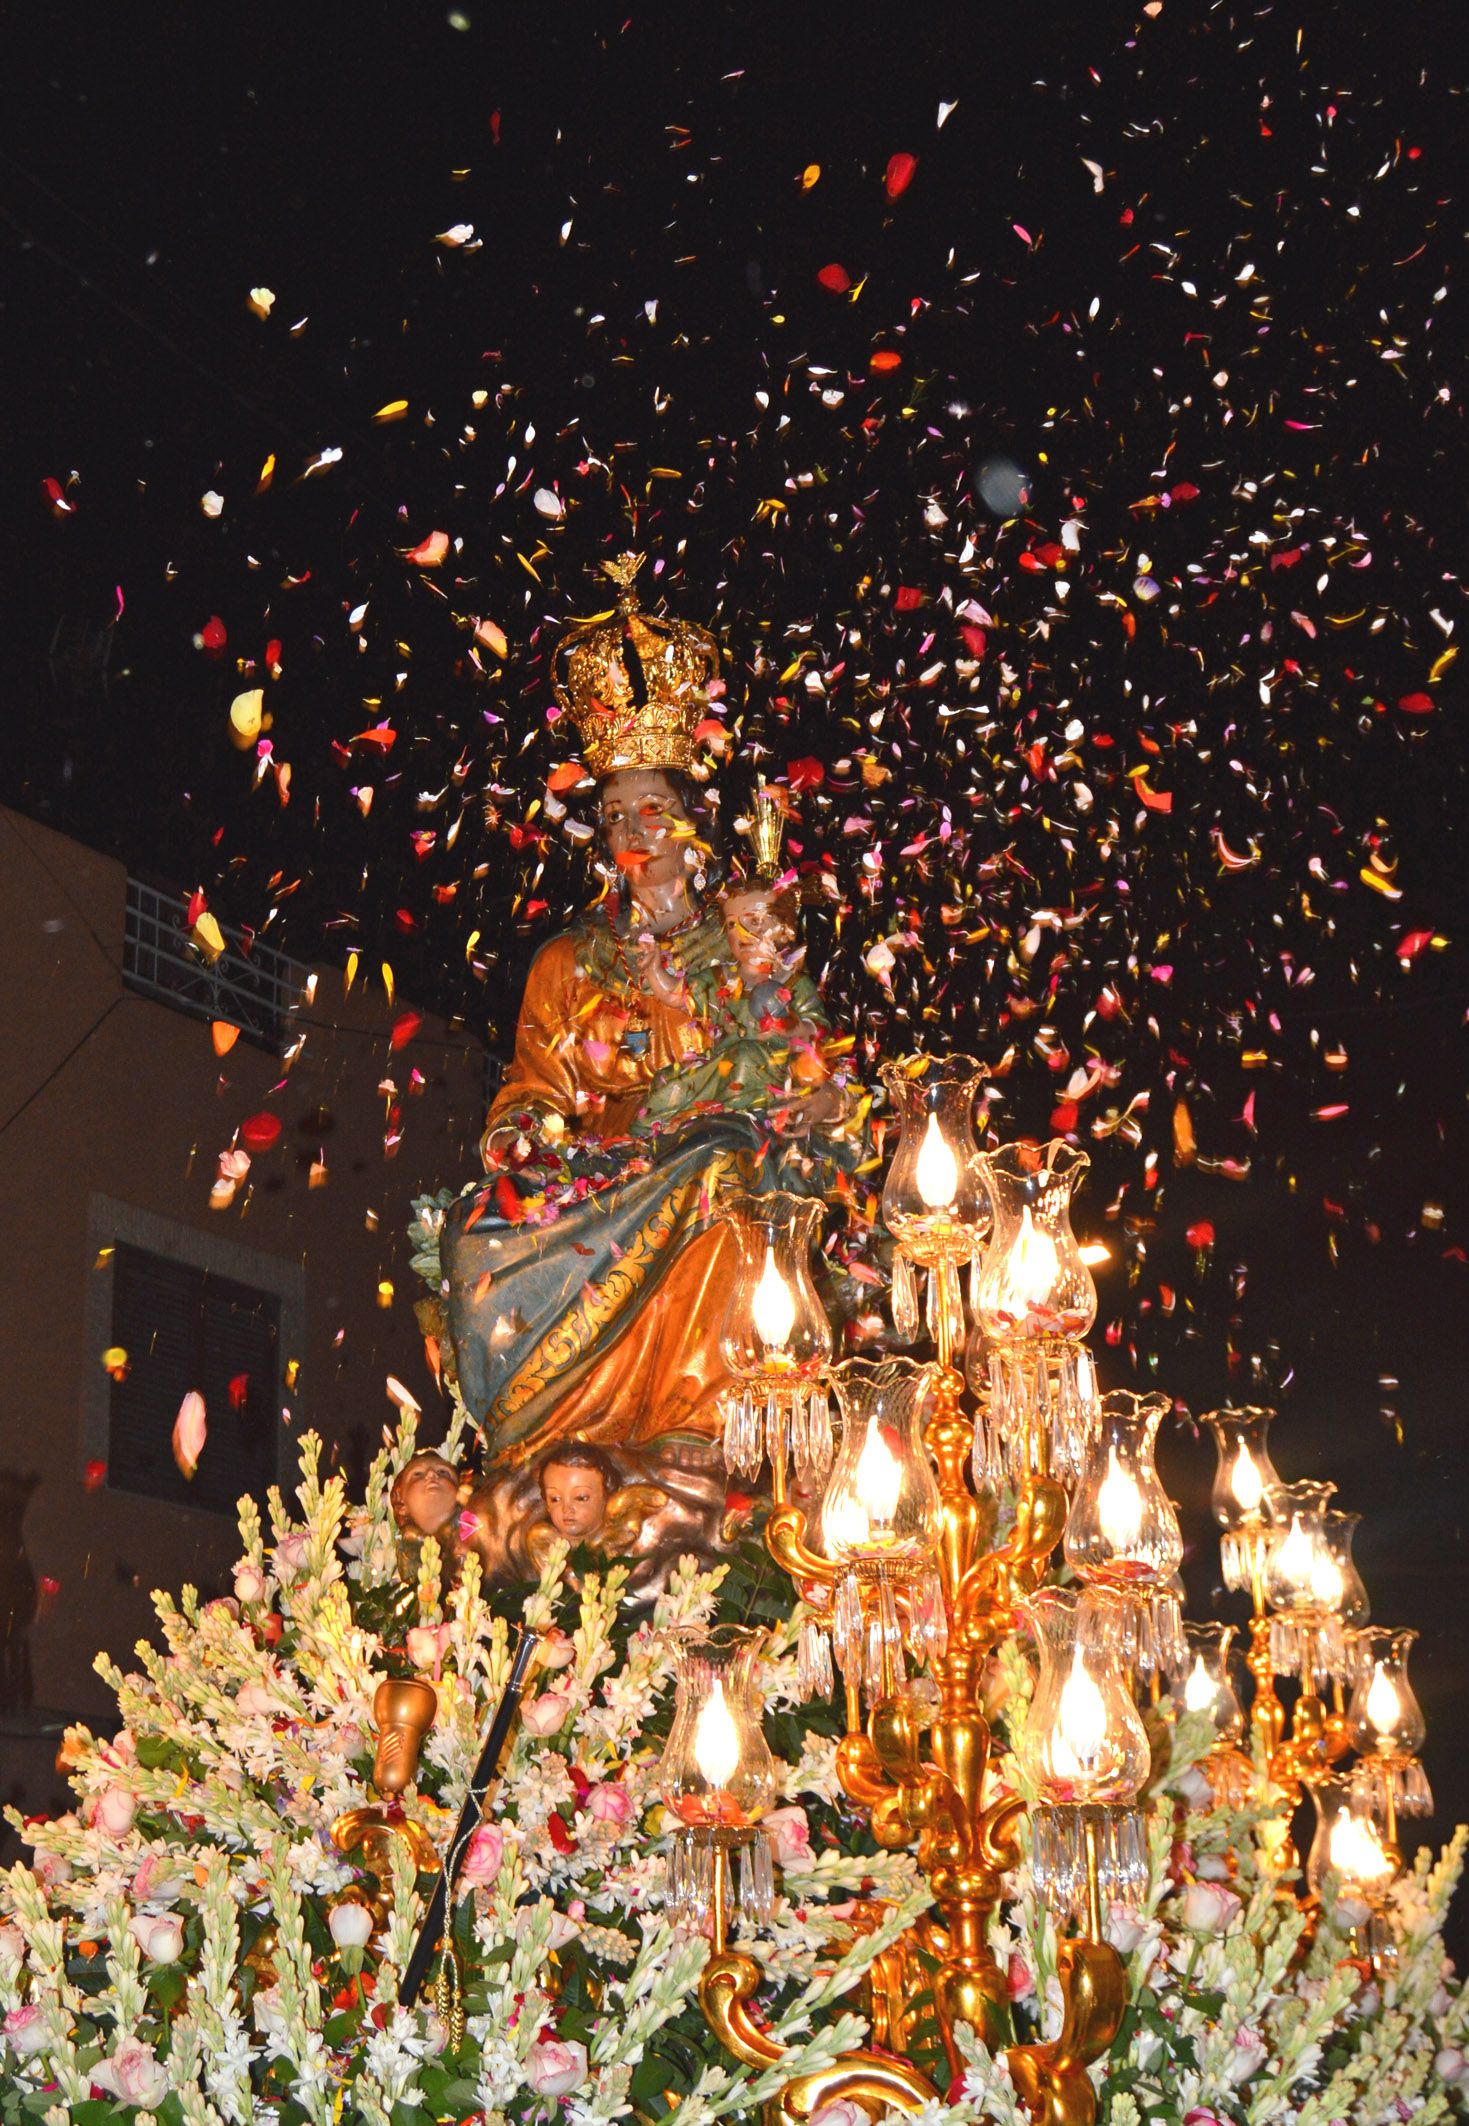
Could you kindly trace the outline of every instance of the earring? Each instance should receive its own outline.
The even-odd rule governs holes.
[[[692,878],[696,893],[703,894],[707,884],[707,875],[702,866],[695,870]]]

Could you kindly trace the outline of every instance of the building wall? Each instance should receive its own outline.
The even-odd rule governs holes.
[[[121,866],[24,818],[0,810],[0,1261],[0,1639],[8,1637],[0,1694],[0,1797],[37,1809],[54,1801],[48,1714],[107,1721],[110,1698],[91,1667],[99,1648],[124,1659],[153,1626],[152,1587],[223,1589],[238,1546],[230,1520],[84,1483],[106,1415],[107,1263],[98,1242],[109,1232],[282,1292],[282,1332],[300,1366],[293,1430],[314,1426],[357,1475],[393,1414],[384,1379],[395,1374],[431,1411],[437,1395],[411,1309],[418,1290],[404,1234],[414,1193],[468,1177],[482,1120],[483,1055],[475,1043],[430,1017],[400,1052],[388,1045],[393,1013],[380,989],[345,995],[341,970],[320,969],[314,1005],[299,1015],[306,1042],[280,1090],[280,1059],[242,1039],[220,1060],[207,1022],[127,990],[122,979],[126,876]],[[218,1157],[244,1118],[269,1106],[285,1128],[226,1212],[208,1208]],[[384,1154],[390,1078],[402,1093],[402,1142]],[[309,1187],[309,1168],[324,1158],[326,1185]],[[282,1426],[283,1471],[294,1466],[291,1437]]]

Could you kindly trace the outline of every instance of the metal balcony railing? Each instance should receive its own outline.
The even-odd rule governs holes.
[[[291,1008],[301,1003],[311,969],[304,963],[257,943],[244,952],[242,933],[222,926],[226,951],[210,965],[190,939],[186,898],[160,891],[130,876],[127,882],[123,972],[127,986],[201,1019],[221,1020],[238,1027],[242,1034],[279,1054],[284,1044]]]

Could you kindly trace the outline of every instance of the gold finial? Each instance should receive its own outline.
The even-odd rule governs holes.
[[[758,786],[753,799],[749,833],[755,853],[759,876],[766,881],[774,880],[779,870],[786,820],[780,792],[762,782]]]
[[[630,551],[602,564],[603,573],[618,587],[617,610],[572,627],[556,653],[555,696],[577,725],[583,758],[590,773],[600,780],[621,769],[665,768],[688,772],[696,756],[695,728],[707,713],[708,688],[719,673],[719,652],[713,636],[687,622],[642,611],[633,583],[646,557]]]
[[[634,608],[639,604],[633,582],[644,564],[646,557],[640,553],[625,551],[615,559],[602,563],[602,571],[624,594],[618,603]]]

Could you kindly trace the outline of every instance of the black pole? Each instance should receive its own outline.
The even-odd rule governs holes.
[[[450,1894],[468,1844],[481,1819],[486,1798],[514,1718],[530,1664],[539,1645],[539,1635],[524,1630],[515,1655],[511,1673],[488,1730],[417,1939],[405,1969],[400,1996],[403,2007],[412,2009],[422,1988],[436,1946],[450,1919]]]

